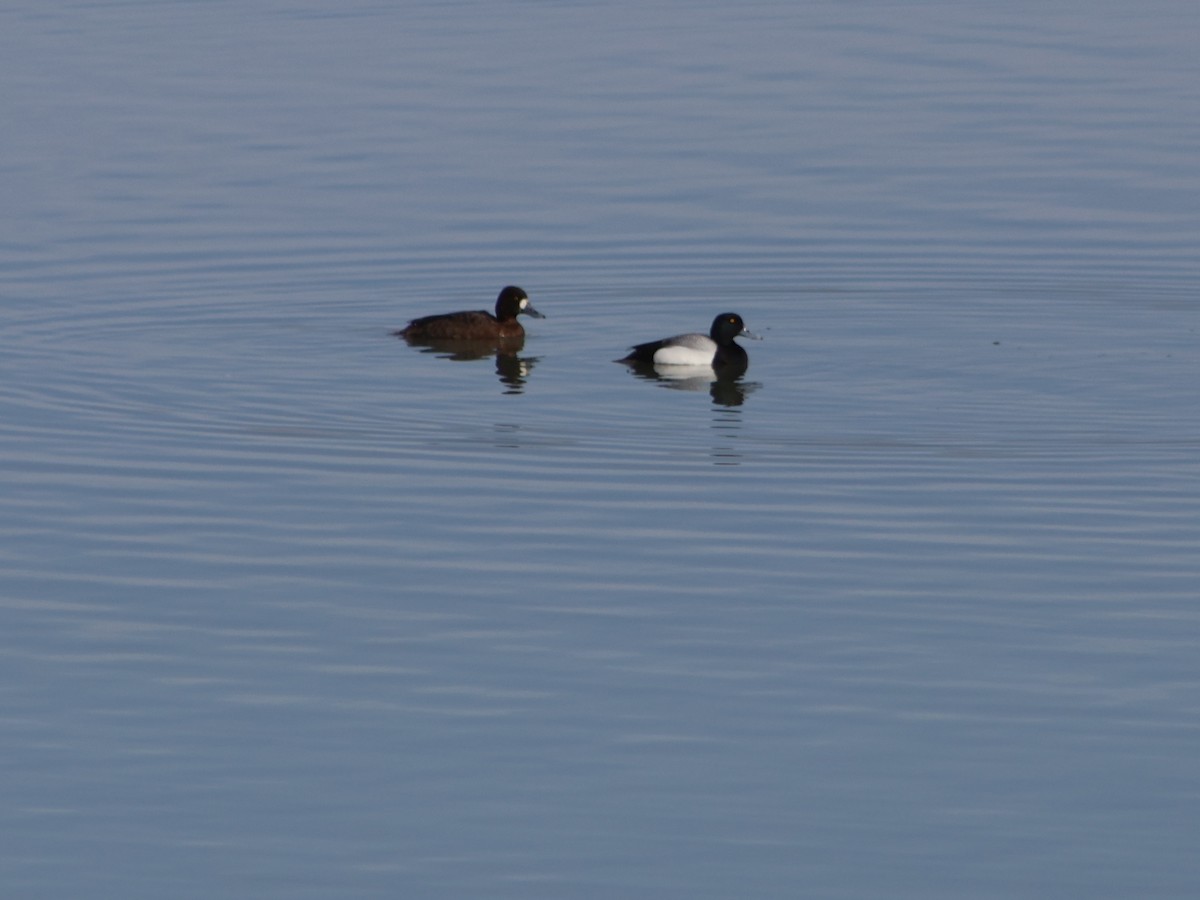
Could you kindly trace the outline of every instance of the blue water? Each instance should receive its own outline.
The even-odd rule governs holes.
[[[1200,880],[1194,837],[1200,825],[1200,399],[1200,167],[1200,13],[1189,4],[743,4],[454,4],[401,8],[352,3],[9,4],[0,14],[0,168],[7,214],[0,218],[0,889],[9,897],[829,897],[1194,897]],[[406,346],[390,333],[418,314],[488,306],[505,283],[521,284],[542,312],[516,356],[460,360]],[[728,308],[762,336],[737,382],[646,380],[613,363],[633,343],[695,329]]]

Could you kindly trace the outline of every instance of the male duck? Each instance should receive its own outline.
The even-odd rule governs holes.
[[[525,334],[524,328],[517,320],[517,316],[523,314],[538,318],[545,317],[530,304],[528,296],[522,288],[515,286],[506,286],[499,294],[495,307],[495,315],[485,310],[473,311],[464,311],[426,316],[412,320],[406,327],[394,334],[411,341],[480,341],[523,338]]]
[[[760,339],[747,330],[740,315],[726,312],[715,317],[708,334],[690,333],[635,345],[627,356],[618,361],[633,364],[727,367],[732,366],[746,366],[749,360],[745,349],[733,340],[738,336]]]

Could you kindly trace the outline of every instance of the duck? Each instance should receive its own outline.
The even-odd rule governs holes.
[[[494,314],[485,310],[456,312],[431,315],[414,319],[404,328],[393,333],[409,341],[482,341],[523,339],[526,331],[516,317],[524,314],[538,319],[546,317],[531,305],[526,291],[517,286],[510,285],[503,288],[497,297]]]
[[[748,363],[748,356],[744,348],[735,342],[735,337],[760,338],[746,329],[742,317],[736,313],[726,312],[716,316],[707,335],[699,333],[688,333],[635,345],[627,356],[617,361],[632,364],[652,364],[658,366],[674,366],[745,367]]]

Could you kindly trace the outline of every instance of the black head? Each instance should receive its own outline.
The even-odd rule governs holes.
[[[518,315],[525,314],[537,318],[544,318],[544,315],[533,308],[526,293],[522,288],[515,286],[506,286],[500,293],[496,302],[496,318],[501,321],[515,320]]]
[[[727,346],[733,342],[734,338],[741,336],[753,338],[758,337],[746,330],[742,317],[735,313],[726,312],[716,316],[710,329],[710,338],[720,346]]]

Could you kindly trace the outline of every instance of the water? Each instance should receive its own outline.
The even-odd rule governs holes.
[[[11,4],[0,16],[5,215],[0,226],[0,534],[2,630],[0,876],[6,895],[50,897],[829,897],[1194,896],[1197,884],[1197,584],[1200,579],[1200,404],[1197,400],[1198,14],[1186,3],[963,6],[931,0],[902,10],[889,4],[453,4],[407,10],[367,4]],[[417,314],[488,305],[504,283],[522,284],[542,312],[517,359],[456,360],[406,347],[389,333]],[[704,326],[728,308],[763,336],[735,385],[645,380],[612,363],[632,343]]]

